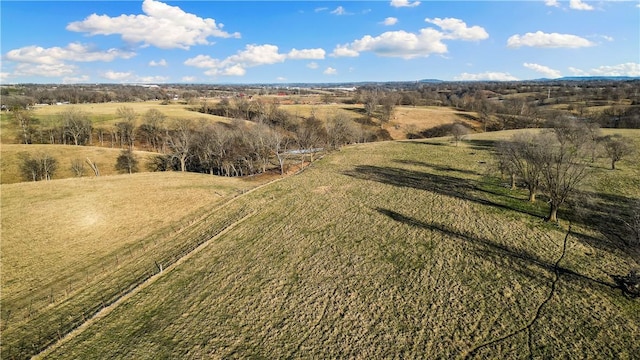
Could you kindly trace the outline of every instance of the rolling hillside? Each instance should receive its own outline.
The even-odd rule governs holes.
[[[45,307],[36,314],[6,322],[11,304],[3,304],[3,354],[35,354],[50,344],[44,358],[381,358],[395,357],[412,358],[520,358],[524,357],[633,358],[639,353],[640,303],[624,296],[612,278],[640,265],[637,249],[629,249],[618,239],[602,235],[613,229],[626,236],[617,222],[605,221],[601,214],[624,213],[628,204],[640,197],[638,155],[622,160],[618,171],[609,171],[604,160],[593,165],[594,178],[581,189],[592,200],[578,211],[565,206],[559,226],[544,223],[545,203],[527,204],[525,192],[512,191],[491,176],[491,141],[510,134],[493,133],[475,137],[457,147],[444,140],[373,143],[349,147],[325,157],[303,172],[201,210],[178,230],[159,234],[157,250],[135,250],[128,258],[126,246],[109,279],[98,279]],[[131,286],[122,285],[107,300],[99,295],[114,281],[133,281],[121,272],[141,274]],[[84,322],[84,327],[65,338],[63,334]],[[25,253],[27,263],[36,262],[38,254]],[[2,259],[9,254],[3,233]],[[45,333],[43,323],[62,330]],[[639,146],[640,132],[628,131]],[[24,338],[42,347],[34,350]],[[41,196],[66,196],[52,191]],[[154,244],[152,236],[139,243]],[[55,187],[56,180],[40,186]],[[107,255],[112,265],[116,256]],[[7,294],[3,280],[3,301]]]

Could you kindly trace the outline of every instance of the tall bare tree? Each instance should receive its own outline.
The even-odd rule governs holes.
[[[136,134],[136,114],[132,107],[120,106],[116,111],[116,116],[123,120],[115,124],[118,131],[118,135],[120,139],[120,145],[121,147],[125,145],[130,149],[133,149],[135,141]]]
[[[606,153],[611,161],[611,170],[616,170],[616,163],[626,156],[630,155],[634,150],[631,145],[631,140],[624,137],[616,134],[617,135],[609,135],[601,138],[601,142],[603,145]]]
[[[32,158],[28,153],[22,153],[20,156],[22,161],[20,167],[24,179],[32,181],[51,180],[57,168],[58,164],[57,160],[47,153],[41,153],[37,154]]]
[[[549,214],[546,220],[553,222],[557,222],[557,212],[559,208],[576,189],[588,174],[588,148],[581,143],[567,142],[562,141],[562,136],[555,133],[546,132],[540,136],[539,141],[542,151],[542,182],[544,190],[549,199]]]
[[[498,143],[497,150],[498,162],[501,163],[503,168],[508,170],[512,176],[512,188],[515,182],[514,174],[524,183],[529,193],[529,202],[536,202],[536,196],[540,188],[542,175],[542,166],[543,150],[541,146],[540,135],[536,135],[528,133],[515,134],[510,141]]]
[[[191,120],[178,120],[173,123],[173,128],[169,131],[168,142],[170,155],[179,161],[181,171],[185,172],[187,168],[187,161],[194,155],[193,151],[193,147],[195,139],[194,125]]]
[[[163,113],[156,109],[150,109],[143,114],[143,121],[138,130],[152,151],[164,151],[164,135],[166,131],[165,123],[166,117]]]
[[[72,140],[75,145],[83,145],[90,142],[92,131],[92,124],[89,119],[88,114],[74,107],[70,107],[61,112],[62,126],[64,137]]]

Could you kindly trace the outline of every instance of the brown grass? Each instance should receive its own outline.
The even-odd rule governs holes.
[[[74,160],[79,160],[83,162],[85,171],[84,172],[84,177],[94,177],[94,173],[86,162],[87,157],[96,163],[100,172],[101,176],[117,175],[118,172],[115,167],[117,158],[120,155],[121,149],[84,146],[58,145],[49,145],[31,144],[27,145],[15,144],[3,144],[0,149],[0,169],[1,173],[0,184],[10,184],[25,181],[22,177],[20,167],[22,163],[21,154],[28,154],[33,158],[43,154],[47,154],[58,160],[58,167],[54,174],[53,179],[61,179],[75,177],[75,173],[71,169],[71,165]],[[140,172],[146,172],[148,163],[157,154],[149,152],[139,151],[133,151],[139,162],[138,167]]]
[[[604,237],[595,223],[574,218],[570,233],[565,220],[557,227],[542,222],[545,204],[527,205],[525,191],[511,192],[487,176],[491,159],[487,139],[472,137],[458,148],[441,139],[420,142],[378,143],[350,147],[322,159],[300,175],[269,185],[211,213],[216,219],[235,218],[241,210],[258,212],[117,308],[111,314],[52,352],[49,358],[159,358],[230,358],[234,357],[313,358],[462,357],[466,355],[503,358],[538,357],[631,358],[640,351],[635,336],[640,330],[637,320],[640,304],[624,297],[614,285],[610,275],[624,273],[632,266],[638,266],[638,260],[614,240]],[[625,160],[618,172],[595,169],[597,178],[632,177],[638,156]],[[638,188],[628,189],[624,198],[640,197]],[[565,237],[567,241],[566,254],[562,256]]]

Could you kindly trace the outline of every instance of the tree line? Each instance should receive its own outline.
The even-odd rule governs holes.
[[[307,118],[294,117],[274,104],[263,105],[263,111],[257,112],[243,108],[230,107],[229,114],[232,120],[227,123],[219,122],[215,123],[205,120],[171,119],[157,109],[151,109],[139,115],[131,107],[121,106],[116,111],[116,122],[109,126],[95,126],[87,113],[71,106],[65,109],[48,125],[42,124],[27,111],[15,111],[11,113],[18,130],[17,140],[24,144],[39,143],[52,144],[108,146],[123,149],[119,162],[129,173],[138,168],[132,165],[135,159],[132,149],[145,150],[158,153],[149,166],[152,171],[172,170],[198,172],[224,176],[242,176],[259,174],[274,168],[284,174],[289,163],[295,158],[302,162],[313,161],[315,154],[321,151],[338,149],[346,144],[376,140],[377,135],[367,130],[346,116],[337,114],[328,119],[320,119],[314,112]],[[239,118],[238,111],[244,111],[244,116]],[[42,180],[41,175],[29,180]],[[245,121],[248,114],[251,121]]]

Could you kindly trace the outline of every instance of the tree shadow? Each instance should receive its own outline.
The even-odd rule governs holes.
[[[481,175],[474,171],[454,168],[449,166],[443,166],[431,164],[425,162],[410,160],[394,160],[394,162],[407,165],[426,167],[430,168],[437,171],[448,172],[456,172],[464,174],[475,175]]]
[[[471,121],[480,121],[479,118],[468,113],[457,112],[454,114],[466,120]]]
[[[393,167],[383,167],[368,165],[359,165],[343,174],[359,179],[373,181],[400,187],[406,187],[428,191],[469,201],[503,211],[512,211],[543,220],[549,211],[542,201],[532,204],[525,199],[513,196],[512,191],[486,181],[480,181],[441,174],[433,174],[426,171],[419,171]],[[577,239],[590,247],[611,253],[624,253],[640,260],[640,247],[628,245],[626,238],[629,232],[625,227],[625,219],[630,217],[632,205],[635,199],[614,195],[583,192],[574,196],[574,200],[559,209],[558,216],[584,228],[591,229],[604,236],[596,238],[575,231]],[[459,170],[418,161],[398,160],[399,164],[415,165],[442,171],[456,172]],[[465,169],[459,173],[470,174]],[[538,200],[545,200],[542,194]],[[584,201],[587,197],[591,201]]]
[[[484,140],[472,139],[465,140],[465,142],[469,145],[467,146],[473,148],[471,149],[490,151],[488,152],[493,153],[495,148],[496,141],[492,140]]]
[[[384,215],[394,220],[411,226],[434,231],[442,232],[451,238],[469,243],[477,247],[475,251],[476,255],[487,258],[495,263],[501,263],[493,260],[508,258],[512,261],[512,270],[539,281],[539,275],[534,274],[529,267],[532,266],[537,267],[550,272],[558,271],[559,274],[568,276],[591,286],[599,285],[614,289],[621,288],[616,282],[608,282],[586,276],[566,267],[558,266],[554,263],[542,259],[537,255],[522,249],[514,249],[508,246],[489,239],[482,238],[459,232],[443,224],[429,223],[406,216],[392,210],[381,208],[374,209]]]
[[[408,187],[420,190],[429,191],[469,201],[507,211],[514,211],[542,219],[543,215],[539,213],[532,212],[528,209],[515,207],[508,204],[513,202],[513,198],[508,198],[502,195],[495,195],[501,197],[505,201],[499,202],[493,201],[481,196],[482,193],[490,193],[478,187],[477,181],[444,175],[438,175],[429,173],[398,168],[373,166],[369,165],[358,165],[354,169],[344,172],[345,175],[364,180],[376,181],[382,183],[402,187]]]

